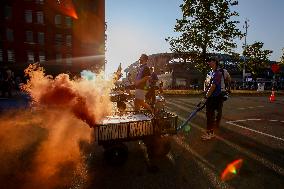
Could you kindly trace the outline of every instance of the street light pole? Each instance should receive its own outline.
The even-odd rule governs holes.
[[[243,26],[245,29],[245,37],[244,50],[246,48],[247,44],[247,39],[246,41],[247,36],[247,32],[249,25],[248,24],[249,20],[247,18],[245,21],[245,25]],[[244,86],[245,78],[245,74],[246,76],[245,69],[246,62],[246,58],[244,55],[244,59],[243,72],[243,84]]]

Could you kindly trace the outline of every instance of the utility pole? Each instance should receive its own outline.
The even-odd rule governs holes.
[[[249,26],[248,23],[249,21],[246,17],[245,23],[246,24],[242,27],[245,28],[245,37],[244,50],[246,48],[247,44],[247,31]],[[245,69],[246,61],[246,57],[244,57],[244,61],[243,72],[243,85],[244,87],[245,79],[246,72]]]

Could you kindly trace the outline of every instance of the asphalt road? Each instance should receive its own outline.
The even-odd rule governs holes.
[[[200,134],[204,131],[206,123],[205,114],[204,110],[197,115],[193,120],[191,124],[191,130],[185,140],[188,145],[188,149],[194,152],[204,161],[208,162],[211,167],[212,174],[216,177],[221,173],[227,163],[239,158],[243,159],[244,163],[240,171],[239,175],[227,183],[230,187],[237,188],[282,188],[284,184],[284,114],[283,109],[284,101],[283,97],[278,97],[275,102],[271,103],[268,101],[268,97],[233,97],[224,103],[223,116],[221,127],[217,132],[217,136],[214,140],[205,142],[200,140]],[[167,105],[169,110],[176,113],[183,121],[187,116],[187,111],[191,111],[197,103],[199,99],[191,98],[167,98]],[[210,188],[223,188],[213,178]]]
[[[171,137],[172,148],[170,153],[165,158],[154,161],[159,169],[157,172],[151,172],[147,169],[145,147],[142,143],[136,142],[128,142],[129,154],[127,162],[122,166],[111,166],[106,163],[103,157],[103,149],[95,144],[81,143],[82,154],[86,168],[83,174],[87,175],[88,179],[81,181],[71,180],[69,184],[56,188],[93,188],[138,189],[151,188],[156,189],[160,188],[165,189],[185,189],[189,188],[193,189],[222,188],[254,189],[267,188],[283,188],[284,184],[284,113],[283,109],[284,101],[284,97],[276,97],[276,102],[270,103],[266,97],[231,97],[224,105],[224,114],[221,126],[216,133],[216,137],[210,141],[202,141],[200,137],[204,133],[206,122],[204,110],[198,113],[196,117],[190,123],[190,130],[187,134],[182,132],[177,135]],[[1,157],[0,188],[23,188],[23,183],[19,173],[25,173],[28,168],[30,154],[35,150],[26,149],[18,156],[11,161],[9,158]],[[179,117],[179,123],[186,119],[188,115],[195,107],[199,99],[192,97],[166,97],[167,110],[176,113]],[[220,179],[221,174],[228,164],[238,159],[243,159],[243,164],[236,176],[225,182]],[[43,130],[34,127],[28,131],[33,133],[33,141],[42,140],[45,136]],[[19,108],[21,101],[12,105],[6,101],[6,106]],[[14,169],[4,170],[3,165],[8,168],[7,164],[13,164]],[[35,148],[38,142],[33,142],[30,148]],[[64,168],[67,173],[73,170]],[[1,146],[5,145],[1,139]],[[66,178],[62,176],[62,182]],[[26,102],[22,104],[26,107]]]

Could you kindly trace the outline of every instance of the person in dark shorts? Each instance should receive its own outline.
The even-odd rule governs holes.
[[[223,104],[223,99],[221,93],[221,85],[222,73],[218,68],[218,66],[219,62],[217,58],[213,57],[207,60],[208,65],[209,65],[212,70],[213,71],[209,74],[211,78],[206,80],[208,81],[205,81],[205,96],[203,100],[201,100],[205,103],[206,101],[206,110],[207,126],[207,130],[206,132],[202,137],[203,140],[209,140],[215,137],[213,128],[218,128],[221,120]]]

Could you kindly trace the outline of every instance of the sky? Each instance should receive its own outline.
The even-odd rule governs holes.
[[[180,6],[184,0],[105,0],[105,10],[107,26],[106,61],[107,59],[106,70],[107,74],[115,72],[121,62],[123,71],[128,66],[138,60],[140,55],[143,53],[150,55],[160,53],[170,52],[169,45],[165,38],[178,35],[174,31],[174,27],[176,20],[181,18],[182,14]],[[249,26],[247,36],[247,44],[251,44],[257,41],[265,43],[263,49],[268,49],[273,51],[269,59],[279,61],[282,54],[282,48],[284,48],[284,26],[283,22],[284,18],[284,0],[239,0],[239,5],[234,9],[241,15],[236,19],[240,21],[239,28],[244,31],[243,26],[246,19],[249,20],[248,24]],[[236,40],[238,47],[235,51],[241,54],[242,50],[241,47],[244,41]]]

